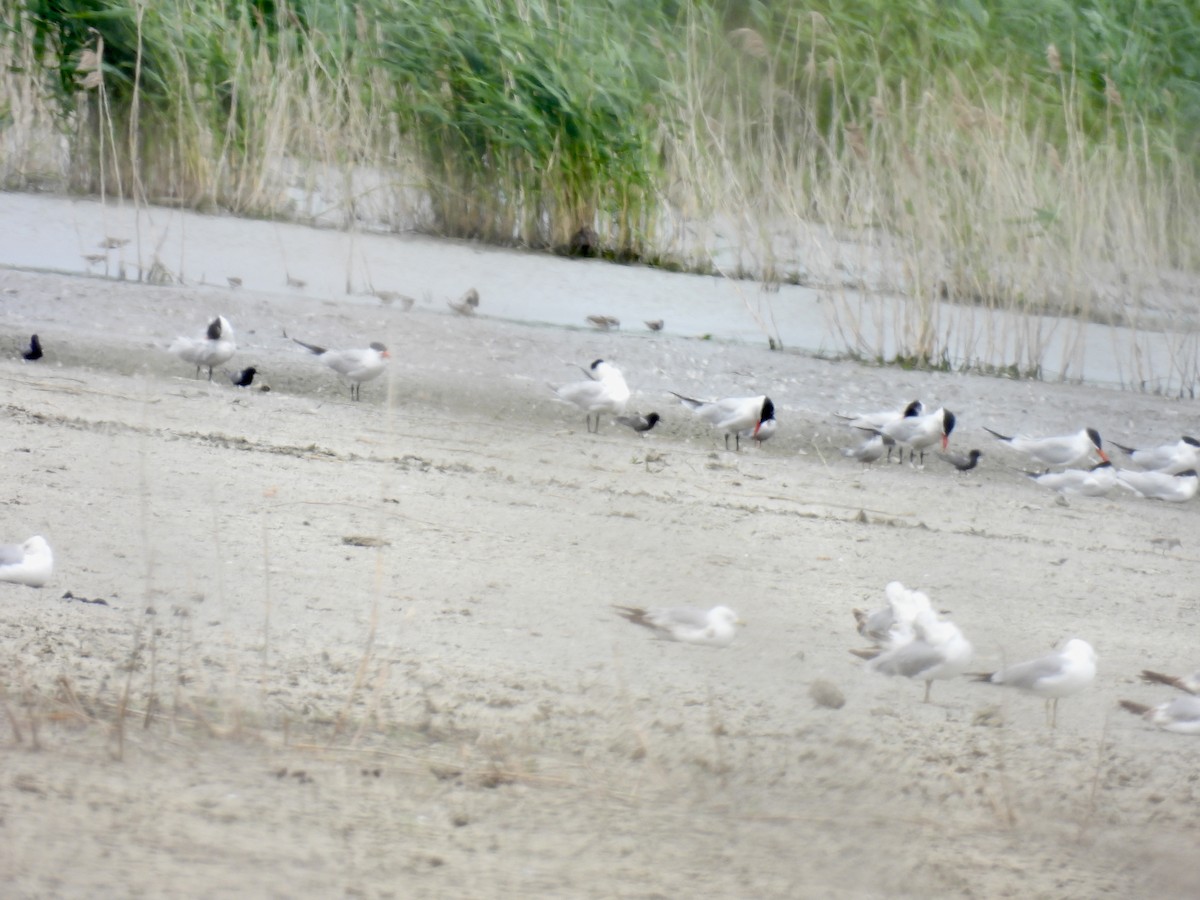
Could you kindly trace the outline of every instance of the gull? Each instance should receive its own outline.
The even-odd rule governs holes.
[[[654,411],[644,416],[637,414],[630,416],[620,416],[616,417],[615,421],[630,428],[636,432],[642,433],[652,430],[661,419],[660,415]]]
[[[725,647],[732,643],[736,635],[737,626],[744,624],[730,608],[720,605],[707,610],[690,607],[654,608],[645,609],[634,607],[614,606],[619,615],[631,622],[648,628],[660,639],[677,641],[692,644]]]
[[[208,381],[212,380],[213,368],[226,362],[231,358],[236,349],[232,327],[226,318],[219,315],[209,323],[204,338],[177,337],[169,347],[169,352],[196,366],[197,379],[202,368],[208,367]]]
[[[1168,685],[1190,694],[1200,695],[1200,670],[1190,675],[1178,676],[1173,676],[1149,670],[1143,670],[1141,674],[1143,681],[1150,683],[1159,683]]]
[[[1189,469],[1174,475],[1164,471],[1146,471],[1122,470],[1117,473],[1117,483],[1144,498],[1163,500],[1169,502],[1185,502],[1195,496],[1200,485],[1200,477],[1195,469]]]
[[[1125,700],[1119,701],[1121,707],[1132,713],[1140,715],[1160,729],[1181,734],[1200,734],[1200,697],[1194,696],[1175,697],[1174,699],[1155,706],[1149,706]]]
[[[727,450],[729,435],[735,436],[735,449],[740,449],[740,438],[744,432],[749,431],[751,437],[756,437],[766,423],[774,420],[775,407],[769,397],[765,396],[728,398],[711,401],[693,399],[671,391],[685,406],[692,410],[695,416],[723,433]]]
[[[1160,471],[1172,474],[1178,474],[1190,469],[1200,468],[1200,441],[1193,437],[1183,436],[1178,442],[1145,449],[1136,449],[1112,442],[1120,450],[1129,456],[1131,461],[1143,470]]]
[[[1118,471],[1106,460],[1089,469],[1067,469],[1062,471],[1037,474],[1029,473],[1030,477],[1041,486],[1054,490],[1063,495],[1078,493],[1087,496],[1105,496],[1117,485]]]
[[[244,369],[239,372],[226,370],[226,374],[234,386],[241,387],[248,387],[252,385],[254,377],[258,374],[257,369],[252,366]]]
[[[1015,687],[1045,698],[1051,728],[1056,726],[1057,704],[1059,699],[1078,693],[1092,684],[1096,675],[1096,654],[1090,644],[1078,638],[1071,638],[1053,653],[1036,659],[1012,665],[992,673],[976,674],[976,680]]]
[[[1032,460],[1048,467],[1068,467],[1087,461],[1093,452],[1099,455],[1102,461],[1110,461],[1102,446],[1101,436],[1095,428],[1085,428],[1072,435],[1040,438],[1022,435],[1006,436],[984,426],[985,430],[998,439],[1007,443],[1016,450],[1029,456]]]
[[[349,381],[352,401],[361,400],[361,384],[377,377],[385,371],[390,355],[385,345],[375,342],[363,349],[330,350],[292,338],[290,339],[317,356],[319,360]]]
[[[33,334],[30,339],[29,347],[22,351],[23,358],[27,361],[35,361],[43,358],[43,351],[38,334]]]
[[[901,448],[900,457],[903,461],[903,447],[909,447],[911,463],[916,453],[920,452],[921,463],[923,467],[925,450],[940,441],[942,451],[946,449],[950,435],[956,424],[956,417],[951,411],[940,408],[929,414],[908,415],[899,418],[876,430],[895,441]]]
[[[924,609],[917,613],[912,623],[913,635],[911,639],[884,650],[869,662],[868,668],[881,674],[925,680],[924,702],[929,702],[933,680],[954,678],[964,673],[974,655],[972,646],[952,622],[938,619],[932,609]]]
[[[475,314],[480,302],[478,291],[474,288],[470,288],[456,301],[447,301],[449,307],[457,314],[467,316],[471,316]]]
[[[929,597],[921,591],[908,589],[899,581],[891,581],[885,587],[886,606],[872,611],[854,608],[852,612],[855,618],[858,633],[864,637],[875,642],[877,646],[887,646],[903,642],[911,638],[913,632],[912,625],[918,613],[932,609]]]
[[[869,465],[881,458],[886,450],[890,457],[891,450],[895,445],[895,441],[889,437],[877,433],[855,447],[841,448],[842,455],[859,461],[865,465]]]
[[[570,383],[559,386],[549,385],[559,399],[572,403],[585,411],[588,431],[592,433],[598,432],[601,414],[608,413],[618,415],[623,414],[631,393],[620,370],[602,359],[597,359],[592,363],[588,372],[590,380]],[[591,427],[593,413],[595,417],[595,428]]]
[[[983,455],[981,451],[977,449],[972,449],[965,455],[947,452],[938,452],[937,456],[944,461],[952,465],[960,472],[970,471],[976,467],[981,456]]]
[[[21,584],[33,587],[42,587],[51,577],[53,570],[53,554],[47,541],[41,535],[31,537],[22,544],[8,544],[0,545],[0,581]]]

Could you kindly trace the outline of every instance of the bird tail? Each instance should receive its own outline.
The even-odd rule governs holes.
[[[995,674],[994,672],[974,672],[972,673],[965,673],[966,676],[977,682],[990,682]]]
[[[291,340],[316,355],[320,355],[326,353],[326,348],[304,342],[292,337]],[[285,330],[284,336],[288,337]]]
[[[876,647],[870,648],[852,648],[848,651],[861,659],[870,660],[875,659],[883,652],[882,648]]]
[[[1119,705],[1124,709],[1136,715],[1143,715],[1150,711],[1151,707],[1126,700],[1120,700]]]
[[[1012,436],[1007,436],[987,427],[988,426],[983,426],[984,430],[988,432],[998,439],[1006,441],[1010,441],[1013,439]]]
[[[1125,453],[1131,455],[1136,452],[1135,448],[1129,447],[1110,440],[1109,444],[1116,447]]]
[[[646,614],[645,610],[639,608],[616,605],[613,605],[614,610],[621,616],[631,622],[637,624],[649,626],[645,618]]]
[[[668,392],[680,400],[684,405],[690,408],[695,409],[704,403],[705,401],[690,398],[673,391]]]
[[[1156,672],[1149,670],[1143,670],[1141,674],[1142,680],[1147,683],[1155,683],[1164,684],[1182,690],[1187,690],[1182,684],[1178,677]]]

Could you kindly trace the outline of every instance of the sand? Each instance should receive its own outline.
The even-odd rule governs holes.
[[[1159,703],[1170,690],[1138,683],[1140,669],[1197,669],[1196,508],[1119,496],[1057,503],[981,427],[1049,433],[1090,425],[1112,440],[1150,444],[1197,430],[1195,404],[1096,388],[879,368],[672,335],[549,328],[387,306],[0,270],[0,446],[6,475],[0,541],[44,533],[57,552],[54,580],[42,590],[0,583],[0,870],[8,896],[723,897],[1154,897],[1196,895],[1200,741],[1162,732],[1116,707],[1120,698]],[[979,671],[1040,654],[1072,634],[1096,646],[1100,671],[1094,688],[1060,703],[1057,729],[1047,728],[1041,699],[964,679],[936,683],[927,705],[921,684],[871,674],[857,657],[851,608],[878,605],[891,579],[926,590],[974,643]],[[854,439],[831,413],[896,406],[916,396],[959,415],[952,448],[985,450],[979,469],[960,475],[941,462],[865,469],[837,453]],[[601,356],[624,369],[640,411],[659,410],[665,423],[645,437],[605,423],[596,436],[546,389]],[[770,443],[733,453],[676,405],[666,390],[704,395],[771,394],[781,430]],[[732,606],[748,624],[726,650],[664,642],[618,617],[612,604]],[[164,350],[175,335],[197,333],[216,311],[233,321],[240,348],[230,365],[257,364],[270,392],[204,381]],[[306,341],[342,347],[382,339],[394,352],[389,371],[351,404],[347,387],[282,336],[282,328]],[[47,357],[29,365],[14,350],[37,330]],[[813,701],[815,683],[845,698],[839,709]]]

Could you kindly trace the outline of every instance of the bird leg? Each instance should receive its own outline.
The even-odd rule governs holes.
[[[923,702],[927,703],[930,702],[930,697],[932,684],[932,680],[926,680],[926,688]]]

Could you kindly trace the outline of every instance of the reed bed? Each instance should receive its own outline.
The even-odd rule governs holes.
[[[1151,389],[1192,390],[1200,374],[1195,330],[1200,201],[1195,152],[1200,131],[1200,23],[1181,5],[1073,4],[891,4],[870,0],[792,5],[635,4],[612,0],[574,3],[469,1],[452,7],[406,0],[284,2],[84,0],[68,3],[0,1],[5,19],[0,180],[7,188],[48,187],[257,216],[286,217],[347,227],[412,229],[515,245],[584,253],[821,288],[846,353],[881,362],[1072,378],[1082,370],[1082,329],[1094,323],[1121,325],[1133,343],[1122,351],[1122,381]]]

